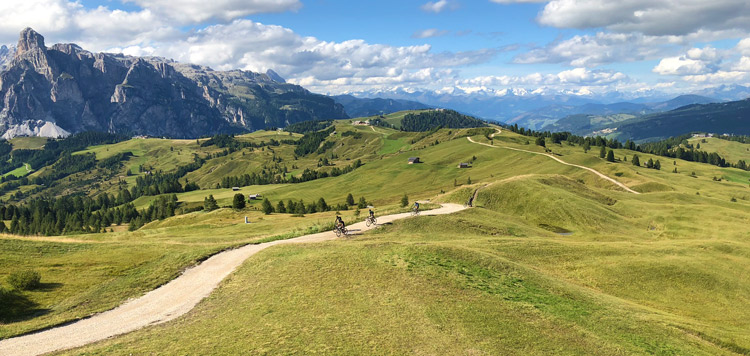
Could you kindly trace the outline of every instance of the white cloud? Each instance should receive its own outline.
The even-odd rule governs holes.
[[[635,32],[655,36],[683,36],[701,31],[750,30],[750,4],[745,0],[624,0],[613,1],[607,0],[553,0],[548,3],[540,14],[538,19],[541,24],[561,28],[605,28],[614,32],[629,33]]]
[[[658,65],[652,71],[661,75],[690,75],[703,74],[711,72],[704,61],[683,57],[669,57],[661,60]]]
[[[298,10],[302,5],[299,0],[176,0],[123,0],[127,2],[132,2],[144,9],[148,9],[162,16],[177,20],[183,23],[201,23],[213,19],[228,21],[254,14],[263,13],[272,13]]]
[[[447,0],[441,0],[433,2],[431,1],[424,4],[420,7],[423,11],[428,12],[439,13],[445,10],[457,8],[457,4],[451,1]]]
[[[412,38],[419,38],[421,39],[426,38],[430,38],[439,37],[447,35],[450,32],[446,30],[440,30],[433,28],[429,29],[427,29],[415,32],[412,36]]]
[[[564,88],[562,87],[595,86],[609,86],[613,84],[620,84],[630,82],[630,78],[626,75],[620,72],[600,70],[591,70],[584,68],[575,68],[570,70],[562,71],[556,74],[552,74],[534,73],[522,76],[483,76],[462,80],[459,83],[463,85],[479,87],[499,87],[526,86],[537,87],[539,86]]]

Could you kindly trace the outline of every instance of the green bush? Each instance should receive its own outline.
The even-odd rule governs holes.
[[[39,272],[31,270],[24,270],[22,271],[17,271],[10,274],[8,278],[8,283],[13,287],[20,290],[29,290],[34,289],[40,286],[41,276]]]

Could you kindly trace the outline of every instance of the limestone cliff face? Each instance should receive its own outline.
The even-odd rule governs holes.
[[[19,134],[46,135],[62,135],[90,130],[183,138],[284,126],[298,121],[327,118],[346,118],[343,107],[328,97],[311,93],[299,86],[284,83],[283,79],[270,70],[268,75],[244,71],[218,72],[206,67],[177,63],[161,58],[143,58],[112,54],[88,52],[73,44],[59,44],[46,48],[43,37],[28,27],[21,34],[15,53],[10,61],[5,61],[5,70],[0,73],[0,133],[6,138]]]

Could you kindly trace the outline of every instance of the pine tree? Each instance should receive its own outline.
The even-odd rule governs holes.
[[[270,201],[266,198],[265,198],[262,203],[262,210],[264,213],[264,214],[268,215],[274,212],[273,207]]]
[[[212,195],[210,195],[204,199],[204,205],[203,203],[204,211],[212,211],[218,209],[218,205],[216,201]]]
[[[238,193],[234,195],[232,207],[235,209],[240,210],[245,208],[246,207],[246,203],[244,195],[242,193]]]
[[[409,200],[407,195],[405,193],[404,195],[401,199],[401,206],[404,207],[408,206],[409,204]]]
[[[590,150],[591,146],[590,148],[590,144],[587,140],[583,145],[584,153],[586,153]]]
[[[287,211],[286,206],[285,206],[283,201],[281,199],[277,205],[276,210],[279,213],[287,213]]]
[[[535,143],[537,145],[542,147],[546,147],[545,139],[542,137],[537,137]]]
[[[609,150],[607,153],[606,160],[609,162],[615,162],[614,154],[613,150]]]
[[[654,167],[652,168],[659,170],[661,169],[661,165],[659,160],[656,160],[654,163]]]
[[[350,193],[349,193],[346,198],[346,204],[350,206],[356,205],[355,204],[354,199],[352,194]]]
[[[364,197],[360,197],[359,201],[357,205],[357,206],[359,209],[363,209],[367,207],[367,203],[365,198]]]
[[[600,151],[600,158],[605,158],[607,153],[606,148],[603,144]]]
[[[639,158],[637,154],[635,154],[633,155],[632,164],[635,166],[640,166],[640,162]]]
[[[654,167],[654,163],[653,159],[649,158],[649,159],[646,164],[647,169],[648,168],[652,168]]]
[[[317,206],[317,210],[322,212],[327,211],[328,211],[328,206],[325,200],[321,197],[318,201]]]

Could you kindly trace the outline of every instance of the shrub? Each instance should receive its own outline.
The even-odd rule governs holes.
[[[401,200],[401,207],[407,207],[405,206],[409,205],[409,200],[407,195],[405,193]]]
[[[22,271],[17,271],[10,274],[8,278],[8,283],[13,287],[20,290],[29,290],[34,289],[40,286],[41,276],[39,272],[31,270],[24,270]]]

